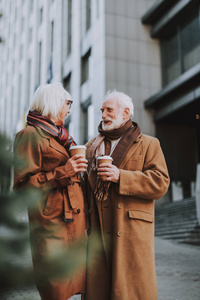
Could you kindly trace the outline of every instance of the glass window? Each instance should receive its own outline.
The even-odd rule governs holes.
[[[82,117],[83,115],[82,121],[83,139],[83,143],[85,143],[94,136],[94,108],[92,104],[92,100],[90,96],[85,102],[81,104],[82,108]]]
[[[86,53],[87,54],[83,56],[81,60],[81,84],[82,84],[88,80],[89,79],[90,71],[90,63],[91,53],[91,49]]]
[[[71,47],[72,31],[72,0],[68,0],[68,20],[67,18],[68,22],[68,29],[67,44],[67,54],[68,56],[71,52]]]
[[[163,85],[165,85],[176,78],[181,74],[181,66],[179,56],[178,42],[178,38],[177,35],[173,35],[170,39],[161,41],[161,53],[162,61],[163,81]]]
[[[97,20],[99,18],[100,12],[100,4],[99,0],[96,0],[96,14]]]
[[[40,11],[40,24],[42,24],[43,20],[43,8],[41,8]]]
[[[185,72],[186,71],[200,62],[200,29],[198,15],[196,12],[196,14],[184,27],[183,25],[180,32],[181,40],[182,52],[183,68],[183,72]]]
[[[86,31],[88,31],[91,26],[91,0],[86,0]]]
[[[53,54],[53,50],[54,36],[54,21],[52,21],[51,24],[51,54]]]
[[[64,77],[63,84],[64,88],[70,93],[71,89],[71,72],[65,79]]]
[[[199,21],[198,12],[195,12],[192,16],[187,18],[187,22],[181,20],[181,23],[177,24],[174,32],[168,32],[168,37],[162,40],[161,41],[161,53],[162,67],[162,71],[163,87],[194,66],[200,62],[200,25]]]
[[[39,52],[38,67],[38,86],[41,82],[41,77],[42,63],[42,42],[39,42]]]
[[[32,40],[33,31],[32,28],[29,28],[29,44],[31,44]]]

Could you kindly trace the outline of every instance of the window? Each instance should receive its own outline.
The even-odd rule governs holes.
[[[192,20],[185,25],[182,26],[180,33],[181,44],[182,50],[182,54],[183,72],[189,69],[195,65],[200,62],[200,32],[199,19],[197,14]]]
[[[30,58],[28,61],[28,65],[27,76],[28,74],[27,83],[27,101],[29,104],[30,100],[29,98],[30,98],[31,79],[31,71],[32,67],[31,60]]]
[[[188,70],[200,62],[200,25],[199,21],[198,12],[196,12],[189,18],[188,16],[187,20],[181,20],[181,23],[177,25],[172,34],[170,31],[168,38],[161,40],[161,51],[162,67],[163,87],[169,83]]]
[[[64,124],[65,129],[66,128],[69,133],[70,130],[69,129],[71,120],[71,116],[69,114],[65,119]]]
[[[65,79],[64,77],[63,84],[64,87],[70,94],[71,90],[71,72]]]
[[[83,119],[83,143],[85,143],[89,140],[94,136],[94,108],[91,101],[91,97],[89,97],[89,99],[85,101],[82,105]]]
[[[24,30],[25,18],[23,17],[21,21],[21,34]]]
[[[96,0],[96,14],[97,20],[99,18],[100,12],[100,4],[99,0]]]
[[[175,34],[166,41],[165,40],[161,41],[161,54],[162,60],[163,80],[163,85],[165,85],[178,77],[181,73],[181,67],[179,59],[179,55],[178,38],[176,34]]]
[[[21,107],[20,105],[22,93],[22,74],[20,74],[19,77],[19,81],[18,85],[19,83],[18,90],[18,98],[17,113],[17,121],[21,120],[20,119],[20,107]]]
[[[23,54],[24,51],[24,48],[22,44],[20,47],[20,61],[22,61],[23,56],[24,52]]]
[[[43,20],[43,8],[41,8],[40,11],[40,24],[42,24]]]
[[[41,65],[42,61],[42,42],[39,42],[39,52],[38,67],[38,86],[41,82],[41,75],[42,63]]]
[[[32,1],[29,1],[29,10],[30,14],[33,12],[34,0],[30,0]]]
[[[33,29],[31,28],[29,28],[29,44],[31,44],[32,40]]]
[[[91,49],[82,57],[81,62],[81,84],[82,84],[88,80],[89,78],[90,73],[90,69],[91,53]]]
[[[53,54],[53,50],[54,36],[54,21],[52,21],[51,24],[51,54]]]
[[[91,26],[91,0],[86,0],[86,31],[88,31]]]
[[[67,42],[67,54],[68,56],[71,52],[71,48],[72,36],[72,0],[68,0],[68,16],[67,20],[68,24]]]

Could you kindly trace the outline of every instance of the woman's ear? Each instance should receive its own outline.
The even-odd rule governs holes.
[[[125,108],[123,114],[123,119],[125,119],[129,118],[130,114],[130,109],[129,108]]]

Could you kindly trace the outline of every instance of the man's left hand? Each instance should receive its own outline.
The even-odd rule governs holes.
[[[119,182],[120,171],[119,170],[116,166],[108,163],[102,163],[97,170],[97,175],[100,176],[106,176],[101,180],[106,181],[111,181],[117,183]]]

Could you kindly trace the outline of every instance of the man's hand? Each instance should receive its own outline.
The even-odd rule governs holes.
[[[119,182],[120,171],[119,170],[116,166],[108,163],[102,163],[97,170],[97,175],[100,176],[104,176],[106,177],[101,180],[105,181],[111,181],[117,183]]]
[[[75,155],[72,158],[68,159],[67,163],[65,165],[66,172],[68,177],[71,177],[75,175],[76,173],[81,172],[85,172],[87,167],[87,161],[84,157],[83,155],[79,154]]]

